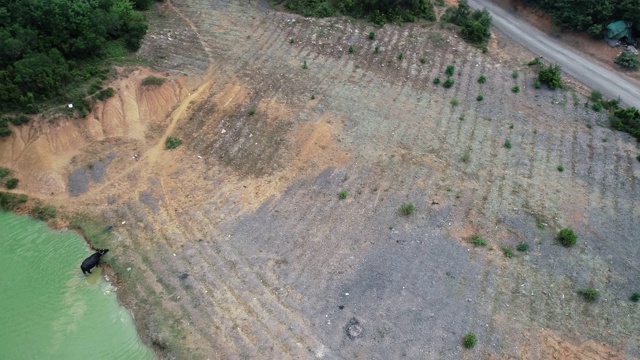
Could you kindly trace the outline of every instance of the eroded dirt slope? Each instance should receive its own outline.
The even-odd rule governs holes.
[[[12,165],[25,180],[24,190],[68,210],[91,213],[115,228],[109,256],[123,283],[121,298],[133,309],[142,336],[165,358],[305,358],[348,359],[435,358],[620,359],[640,356],[639,311],[627,296],[640,288],[637,241],[640,192],[636,142],[627,135],[602,128],[607,116],[589,111],[581,94],[532,89],[534,71],[523,65],[533,57],[504,39],[492,39],[488,55],[466,45],[451,33],[433,24],[375,27],[344,19],[311,19],[265,10],[263,6],[241,2],[167,1],[160,7],[141,52],[172,78],[160,88],[148,89],[138,85],[148,70],[124,76],[116,82],[117,96],[97,108],[92,117],[83,121],[62,120],[4,142],[0,163]],[[564,226],[575,228],[580,242],[567,250],[554,241],[555,231]],[[583,302],[576,290],[589,286],[599,288],[603,297],[595,304]],[[433,84],[449,64],[455,65],[454,86],[448,89]],[[521,242],[529,243],[529,251],[508,259],[502,255],[502,246],[514,247]],[[474,350],[462,350],[461,337],[471,330],[480,339]],[[181,137],[183,146],[166,152],[163,139],[168,135]],[[417,205],[413,216],[402,216],[398,207],[407,201]],[[469,241],[474,233],[487,239],[488,247],[474,248]],[[41,168],[19,165],[29,155]],[[486,84],[476,82],[481,73],[487,76]],[[376,30],[375,42],[366,36]],[[336,194],[347,191],[344,201]]]

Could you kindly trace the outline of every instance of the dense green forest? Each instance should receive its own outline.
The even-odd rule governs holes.
[[[17,110],[33,113],[39,112],[39,103],[64,94],[70,84],[77,84],[98,76],[104,76],[105,72],[99,60],[138,49],[147,29],[146,17],[139,10],[148,9],[155,0],[0,0],[0,112]]]
[[[339,14],[352,16],[358,18],[367,18],[374,23],[379,25],[383,25],[388,22],[412,22],[420,18],[431,20],[436,19],[431,0],[280,0],[275,3],[283,3],[288,10],[294,12],[307,16],[322,17],[329,17]]]
[[[533,5],[543,10],[550,15],[556,26],[563,28],[586,31],[595,36],[600,36],[603,30],[609,23],[619,20],[625,20],[633,22],[634,26],[634,30],[640,30],[640,0],[582,0],[578,1],[574,0],[525,0],[525,2]]]

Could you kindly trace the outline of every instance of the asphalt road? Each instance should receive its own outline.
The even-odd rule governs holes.
[[[469,5],[473,8],[486,8],[492,16],[492,24],[505,34],[521,45],[550,62],[561,65],[563,72],[593,89],[598,90],[608,98],[615,98],[619,97],[624,105],[640,108],[640,86],[632,80],[621,74],[605,68],[569,48],[528,24],[525,20],[487,0],[468,0]]]

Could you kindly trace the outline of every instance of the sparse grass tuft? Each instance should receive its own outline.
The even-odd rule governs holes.
[[[257,108],[250,108],[247,113],[250,117],[251,116],[255,115],[257,110],[255,109]]]
[[[517,79],[519,77],[519,73],[518,70],[513,70],[512,74],[512,78]]]
[[[461,161],[464,163],[468,163],[470,160],[470,150],[466,150],[461,158]]]
[[[512,144],[510,140],[508,139],[506,139],[503,146],[508,149],[511,149],[512,148]]]
[[[640,300],[640,292],[635,292],[630,296],[630,300],[633,302],[639,302]]]
[[[485,83],[487,79],[485,75],[480,75],[478,79],[478,81],[480,84],[484,84]]]
[[[541,87],[541,82],[539,80],[535,80],[533,85],[535,89],[540,89]]]
[[[546,228],[547,224],[540,218],[536,218],[536,226],[537,228],[542,230]]]
[[[578,291],[580,295],[582,295],[585,300],[589,302],[594,302],[599,299],[600,295],[600,292],[596,289],[589,287],[590,288],[585,288]]]
[[[403,52],[401,52],[397,55],[397,59],[400,60],[401,60],[405,57],[404,56]]]
[[[537,65],[541,63],[541,61],[539,57],[537,57],[535,58],[526,65],[531,66]]]
[[[514,124],[512,123],[510,123],[509,128],[509,129],[513,129],[514,128]]]
[[[470,332],[463,337],[463,345],[466,349],[470,349],[474,347],[475,346],[477,342],[477,338],[475,334]]]
[[[437,77],[433,80],[433,84],[438,85],[440,82],[441,81],[439,77]]]
[[[459,100],[455,97],[451,99],[450,104],[454,107],[458,105],[459,105]]]
[[[33,210],[32,215],[37,219],[39,219],[45,221],[55,218],[57,214],[55,207],[49,204],[43,206],[42,207],[40,203],[36,204]]]
[[[559,172],[563,172],[564,170],[564,169],[563,165],[559,165],[557,168],[557,169]]]
[[[370,32],[368,38],[371,40],[375,40],[376,36],[376,33],[374,32]]]
[[[308,66],[306,60],[303,62],[303,64],[302,68],[306,70],[307,68],[308,70]]]
[[[515,254],[514,254],[513,250],[506,246],[504,246],[501,248],[505,257],[510,258],[514,257]]]
[[[346,190],[342,190],[344,191],[339,192],[338,197],[339,195],[339,199],[346,199],[348,195],[348,192]]]
[[[310,98],[311,100],[315,100],[315,94],[312,94]]]
[[[449,77],[443,84],[443,87],[448,88],[452,87],[454,85],[455,81],[453,78]]]
[[[171,150],[169,149],[174,149],[181,145],[182,142],[180,138],[168,136],[165,142],[165,145],[166,149]]]
[[[484,98],[483,95],[478,95],[476,98],[476,99],[478,102],[483,101]]]
[[[472,242],[474,246],[486,246],[487,244],[485,239],[477,235],[473,235],[472,238]]]
[[[563,228],[565,229],[561,229],[557,235],[557,239],[561,242],[562,245],[566,247],[570,247],[574,245],[577,241],[577,236],[572,229],[568,228]]]
[[[353,46],[351,44],[348,49],[348,52],[352,54],[356,51],[355,50]]]
[[[511,87],[513,88],[511,89],[513,93],[519,93],[520,91],[520,87],[518,86],[513,86],[515,87]]]
[[[522,252],[526,252],[528,250],[529,246],[526,242],[522,242],[516,246],[516,250]]]
[[[414,204],[410,203],[402,203],[400,207],[401,212],[405,215],[408,216],[414,213],[415,209],[415,208]]]
[[[426,59],[425,57],[421,57],[419,61],[420,61],[421,64],[425,64],[426,63]]]
[[[374,49],[375,54],[376,53],[379,53],[380,52],[380,48],[377,44]]]
[[[453,76],[453,75],[455,71],[455,67],[452,65],[448,65],[445,71],[445,73],[448,77]]]

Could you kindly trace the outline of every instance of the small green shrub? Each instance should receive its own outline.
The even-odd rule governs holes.
[[[144,78],[141,83],[143,86],[162,85],[166,80],[163,78],[161,78],[153,76],[149,76],[145,78]]]
[[[11,174],[11,170],[7,168],[1,167],[0,168],[0,178],[3,178]]]
[[[616,57],[614,62],[619,65],[628,69],[636,70],[640,64],[640,62],[638,59],[638,54],[635,54],[629,51],[625,50]]]
[[[594,302],[599,299],[600,295],[600,292],[596,289],[590,287],[588,288],[581,289],[577,292],[587,301],[590,302]]]
[[[419,60],[421,64],[425,64],[427,60],[425,57],[421,57]]]
[[[453,78],[449,77],[443,84],[443,87],[448,88],[452,87],[454,85],[455,81]]]
[[[466,349],[470,349],[474,347],[477,343],[477,338],[475,334],[470,332],[463,337],[463,345]]]
[[[538,75],[538,79],[541,83],[545,83],[551,90],[562,88],[561,69],[560,65],[550,65],[547,67],[543,67],[539,70]]]
[[[601,93],[597,90],[593,90],[590,95],[590,99],[594,102],[599,102],[601,101],[603,97]]]
[[[307,68],[308,70],[308,66],[306,60],[303,62],[303,64],[302,68],[306,70]]]
[[[503,253],[505,257],[510,258],[514,257],[515,254],[514,253],[509,247],[503,246],[502,249]]]
[[[510,122],[509,129],[514,129],[514,125],[515,124],[511,123]]]
[[[339,191],[338,197],[339,195],[339,199],[346,199],[348,195],[348,192],[344,190],[340,192]]]
[[[254,109],[253,107],[249,109],[247,113],[250,117],[251,116],[255,115],[257,111],[255,107]]]
[[[516,246],[516,250],[522,252],[526,252],[528,250],[529,246],[527,243],[523,242],[522,242]]]
[[[472,238],[472,242],[474,246],[485,246],[487,245],[486,240],[481,237],[477,235],[473,235]]]
[[[316,96],[315,98],[315,94],[312,94],[310,98],[311,100],[315,100]]]
[[[640,163],[640,154],[636,157],[637,161],[639,161]]]
[[[166,149],[174,149],[181,145],[182,142],[180,138],[168,136],[165,142],[165,145]]]
[[[635,292],[630,296],[630,300],[633,302],[639,302],[640,300],[640,292]]]
[[[541,64],[541,61],[539,57],[536,57],[527,64],[528,66],[532,66],[536,65]]]
[[[18,186],[19,180],[20,179],[14,178],[9,178],[5,183],[5,187],[8,189],[14,189]]]
[[[476,98],[476,99],[478,102],[483,101],[484,97],[483,99],[483,95],[478,95]]]
[[[439,77],[437,77],[433,80],[433,84],[438,85],[440,82],[441,81]]]
[[[520,87],[519,86],[515,86],[511,88],[512,92],[515,93],[519,93],[520,89]]]
[[[113,96],[114,94],[115,93],[113,88],[109,87],[109,88],[101,90],[91,98],[98,101],[103,101]]]
[[[400,207],[401,212],[405,215],[408,216],[414,213],[415,209],[415,208],[414,204],[410,203],[402,203]]]
[[[539,89],[541,88],[541,84],[539,80],[535,80],[533,85],[535,89]]]
[[[547,225],[541,218],[536,218],[536,227],[541,230],[545,229]]]
[[[370,32],[368,38],[371,40],[375,40],[376,36],[376,33],[374,32]]]
[[[461,158],[461,161],[464,163],[468,163],[470,160],[470,150],[466,150]]]
[[[591,107],[593,111],[599,112],[601,111],[603,106],[602,105],[600,102],[594,102]]]
[[[513,70],[512,74],[512,78],[517,79],[519,77],[519,73],[518,70]]]
[[[351,54],[353,54],[355,51],[354,47],[351,45],[350,45],[348,49],[348,52]]]
[[[508,149],[511,149],[512,148],[512,144],[510,140],[508,139],[506,139],[503,146]]]
[[[483,84],[485,83],[487,79],[485,75],[480,75],[478,79],[478,83]]]
[[[42,206],[40,204],[36,204],[33,210],[32,215],[37,219],[39,219],[45,221],[55,218],[57,214],[55,207],[49,204]]]
[[[566,247],[570,247],[574,245],[577,241],[577,236],[572,229],[568,228],[563,228],[565,229],[561,229],[557,235],[557,239],[561,242],[562,245]]]
[[[27,202],[28,198],[25,194],[16,194],[4,192],[0,192],[0,208],[6,211],[11,211],[13,210],[22,204]]]
[[[564,170],[564,169],[563,165],[559,165],[557,168],[557,169],[559,172],[563,172]]]
[[[454,98],[451,99],[450,104],[455,107],[455,106],[459,105],[459,101],[458,99],[454,97]]]
[[[290,39],[289,43],[292,44],[296,43],[295,42],[294,38],[290,38]]]
[[[452,65],[448,65],[445,71],[445,74],[449,77],[453,76],[453,75],[455,71],[455,67]]]
[[[402,60],[404,57],[404,56],[403,52],[400,52],[397,56],[398,60]]]
[[[380,52],[380,48],[377,44],[374,49],[375,54],[376,53],[379,53]]]

